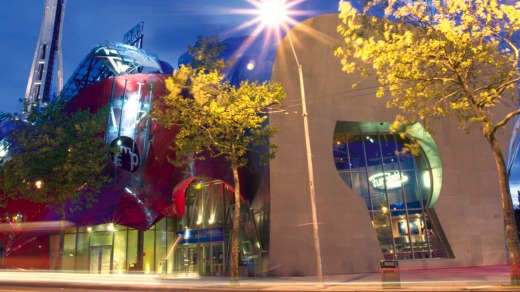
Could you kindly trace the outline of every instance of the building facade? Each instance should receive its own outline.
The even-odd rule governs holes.
[[[170,150],[177,130],[162,128],[150,117],[154,101],[167,94],[165,81],[173,72],[172,67],[152,53],[127,44],[110,42],[92,49],[72,75],[58,98],[66,103],[65,111],[88,109],[94,112],[108,105],[107,126],[105,137],[106,143],[119,148],[120,152],[112,157],[107,170],[114,180],[102,188],[95,204],[91,207],[68,213],[66,225],[61,226],[52,224],[61,217],[53,211],[51,206],[43,206],[21,201],[12,201],[2,210],[5,214],[4,232],[0,238],[5,247],[4,268],[16,268],[66,270],[94,273],[157,273],[187,276],[215,276],[229,274],[230,239],[234,210],[234,187],[229,184],[232,179],[229,164],[223,159],[200,161],[186,167],[176,168],[168,160],[176,155]],[[262,246],[248,198],[243,197],[239,238],[240,246],[241,274],[246,275],[254,272],[254,265],[261,264]],[[9,153],[9,133],[18,121],[6,119],[0,125],[2,151]],[[248,187],[242,186],[245,191],[255,183],[251,179]],[[252,176],[241,170],[243,178]],[[4,163],[8,158],[2,157]]]
[[[340,22],[337,14],[327,14],[308,19],[289,31],[303,72],[314,172],[317,213],[323,270],[324,275],[378,271],[381,260],[398,260],[400,267],[411,268],[457,267],[506,264],[505,239],[497,172],[489,147],[477,130],[467,134],[457,128],[456,121],[448,118],[435,123],[436,135],[430,136],[418,123],[408,134],[423,140],[420,156],[400,152],[408,139],[390,134],[389,127],[397,112],[385,108],[386,101],[375,97],[377,82],[372,79],[361,80],[359,75],[342,73],[340,62],[333,55],[334,47],[342,41],[336,30]],[[122,151],[111,163],[115,181],[103,189],[98,204],[66,217],[75,225],[66,229],[64,243],[61,247],[57,230],[32,232],[5,231],[1,241],[10,246],[11,259],[5,258],[4,267],[31,267],[73,270],[95,273],[160,273],[172,275],[226,275],[229,271],[229,236],[233,211],[232,179],[227,162],[218,160],[207,160],[183,169],[175,169],[167,160],[176,130],[163,129],[148,118],[154,100],[166,94],[164,81],[171,73],[171,67],[150,53],[126,44],[108,43],[91,51],[65,86],[60,97],[68,101],[68,111],[83,108],[97,109],[110,104],[106,138],[107,143],[120,146]],[[281,132],[271,141],[279,146],[277,156],[267,167],[261,166],[253,156],[250,165],[241,172],[244,205],[239,238],[242,276],[295,276],[316,274],[311,208],[298,69],[287,36],[275,50],[274,62],[263,54],[240,52],[240,57],[229,71],[229,78],[234,82],[246,79],[263,81],[264,76],[281,83],[287,94],[281,112],[269,114],[269,122],[278,126]],[[29,218],[35,221],[56,221],[57,215],[40,205]],[[8,205],[7,213],[14,215],[21,204]],[[509,137],[504,134],[500,140],[504,146]],[[251,62],[258,65],[252,69],[246,69]],[[12,123],[4,121],[3,126],[12,128]],[[235,54],[230,45],[226,53]]]
[[[298,59],[303,69],[303,78],[307,103],[309,130],[314,169],[314,181],[323,274],[377,271],[382,259],[397,259],[400,267],[413,268],[456,267],[506,264],[505,236],[497,171],[489,146],[477,128],[468,134],[457,128],[456,120],[446,118],[435,123],[435,136],[428,136],[418,123],[411,134],[423,140],[421,156],[395,155],[406,141],[389,133],[389,126],[397,113],[386,108],[386,100],[375,98],[377,83],[372,79],[362,80],[359,75],[342,73],[340,62],[333,54],[334,47],[343,41],[336,30],[341,21],[335,13],[315,17],[299,24],[290,32]],[[316,275],[316,270],[305,144],[297,66],[287,38],[279,46],[273,68],[272,80],[280,82],[288,94],[283,106],[288,114],[271,114],[270,122],[280,126],[280,132],[272,141],[280,146],[277,156],[270,164],[270,234],[269,267],[272,275]],[[505,148],[509,137],[503,133],[501,143]]]

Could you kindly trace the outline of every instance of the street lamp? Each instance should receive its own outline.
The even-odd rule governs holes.
[[[38,179],[35,183],[35,185],[37,189],[41,189],[43,185],[43,181],[39,180]]]
[[[287,32],[287,37],[293,54],[298,68],[299,79],[302,108],[302,114],[304,126],[305,143],[306,147],[310,194],[314,242],[315,248],[316,263],[317,275],[317,279],[320,284],[323,284],[323,280],[320,243],[319,238],[319,232],[316,207],[316,199],[314,181],[311,146],[310,142],[308,122],[308,116],[306,106],[305,93],[302,66],[299,61],[286,23],[288,19],[288,8],[293,6],[281,0],[264,0],[258,4],[261,20],[265,26],[278,28],[281,27]]]

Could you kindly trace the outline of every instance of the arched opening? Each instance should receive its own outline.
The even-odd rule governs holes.
[[[338,122],[335,129],[333,151],[335,165],[341,177],[350,188],[364,198],[385,259],[407,260],[446,257],[452,257],[452,253],[433,208],[440,192],[442,172],[439,156],[434,141],[418,123],[408,135],[416,137],[421,143],[420,155],[415,156],[403,150],[405,146],[411,142],[410,137],[389,133],[389,123],[359,122]]]

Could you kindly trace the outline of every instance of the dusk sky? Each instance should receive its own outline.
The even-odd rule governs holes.
[[[67,0],[62,36],[62,51],[64,71],[63,75],[65,83],[79,64],[92,48],[107,41],[122,41],[123,35],[140,21],[144,21],[144,37],[143,48],[158,55],[160,59],[168,62],[176,69],[179,56],[186,51],[187,45],[193,45],[198,35],[207,36],[217,35],[222,39],[234,36],[248,36],[256,27],[252,26],[236,32],[237,27],[251,20],[255,16],[236,13],[239,9],[254,9],[255,5],[245,0],[71,0]],[[0,15],[0,62],[2,66],[0,73],[0,112],[20,113],[23,105],[19,100],[24,97],[42,20],[44,0],[3,0]],[[339,0],[290,0],[298,2],[293,8],[303,14],[295,17],[301,20],[324,13],[337,13]],[[516,192],[520,189],[520,184],[513,180],[511,185],[513,198],[517,204]],[[519,177],[520,168],[516,167],[512,177]],[[503,145],[506,152],[508,145]]]
[[[254,18],[254,16],[235,13],[239,9],[253,9],[255,5],[245,0],[89,0],[67,0],[62,35],[63,76],[65,83],[79,64],[92,48],[107,41],[122,41],[123,35],[140,21],[144,21],[144,37],[143,48],[158,55],[160,59],[168,62],[176,69],[179,56],[186,51],[187,46],[194,43],[198,35],[207,36],[217,35],[222,39],[233,36],[247,36],[256,28],[250,27],[240,31],[233,31],[237,27]],[[44,0],[3,0],[0,15],[0,61],[2,67],[0,74],[0,112],[20,113],[23,105],[18,101],[24,97],[42,20]],[[338,9],[339,0],[298,0],[298,4],[293,7],[306,15],[294,16],[300,20],[323,13],[335,13]]]

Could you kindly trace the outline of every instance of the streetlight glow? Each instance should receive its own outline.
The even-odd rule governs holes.
[[[283,27],[287,21],[288,15],[288,8],[285,1],[277,0],[266,0],[258,3],[259,16],[263,24],[269,27],[282,25]]]
[[[229,33],[231,34],[238,31],[253,27],[254,29],[251,35],[253,39],[262,32],[266,32],[266,40],[270,40],[275,37],[277,41],[280,41],[282,37],[282,30],[288,31],[289,27],[295,25],[298,21],[293,17],[298,16],[305,16],[314,14],[310,11],[305,11],[294,9],[298,5],[306,0],[245,0],[254,7],[250,9],[230,9],[231,14],[250,15],[254,18],[233,29]]]

